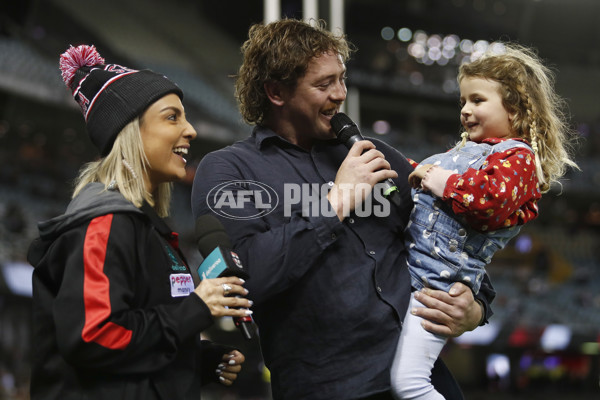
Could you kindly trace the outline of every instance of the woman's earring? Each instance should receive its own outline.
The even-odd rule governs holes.
[[[122,163],[130,173],[133,177],[133,178],[137,179],[137,176],[133,168],[128,162],[127,160],[123,159],[122,158]]]

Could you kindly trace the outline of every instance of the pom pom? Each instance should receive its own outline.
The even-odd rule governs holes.
[[[80,45],[76,47],[71,46],[65,53],[61,54],[59,64],[63,80],[69,89],[75,74],[78,69],[84,66],[92,66],[106,63],[105,62],[104,58],[102,58],[93,45]]]

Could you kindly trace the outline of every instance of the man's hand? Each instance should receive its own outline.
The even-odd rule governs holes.
[[[367,140],[362,140],[355,143],[349,151],[337,172],[334,184],[327,197],[333,208],[336,212],[340,220],[342,220],[359,205],[360,205],[371,192],[375,184],[389,178],[396,178],[398,175],[391,167],[389,163],[381,152],[375,149],[375,145],[371,142]]]
[[[449,293],[440,290],[424,289],[414,293],[416,299],[427,307],[420,307],[409,311],[415,315],[423,318],[422,325],[428,331],[446,337],[455,337],[459,336],[465,332],[474,330],[479,324],[483,317],[483,308],[474,298],[471,289],[458,281],[452,287]]]

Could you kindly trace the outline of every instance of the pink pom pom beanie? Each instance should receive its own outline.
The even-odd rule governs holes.
[[[71,46],[67,51],[60,56],[60,66],[63,80],[80,106],[84,116],[88,133],[93,143],[100,151],[101,156],[106,156],[110,151],[115,139],[120,131],[131,121],[142,114],[148,106],[167,94],[174,93],[183,99],[183,93],[177,85],[162,75],[148,70],[135,70],[115,64],[105,64],[105,60],[99,55],[94,46],[82,45],[75,47]]]

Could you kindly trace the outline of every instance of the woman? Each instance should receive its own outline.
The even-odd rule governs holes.
[[[212,324],[214,318],[223,316],[242,317],[249,314],[250,301],[242,297],[247,294],[241,279],[232,277],[203,280],[195,287],[190,270],[177,244],[177,234],[172,232],[161,218],[168,214],[171,182],[185,177],[185,156],[196,133],[185,117],[181,89],[165,77],[147,70],[138,71],[105,62],[91,45],[68,49],[60,58],[63,79],[82,108],[87,130],[101,157],[85,166],[78,176],[72,200],[64,214],[39,224],[40,236],[30,247],[28,259],[35,268],[33,276],[33,360],[30,399],[177,399],[198,398],[200,384],[215,380],[229,386],[235,380],[245,357],[236,350],[200,340],[200,332]]]

